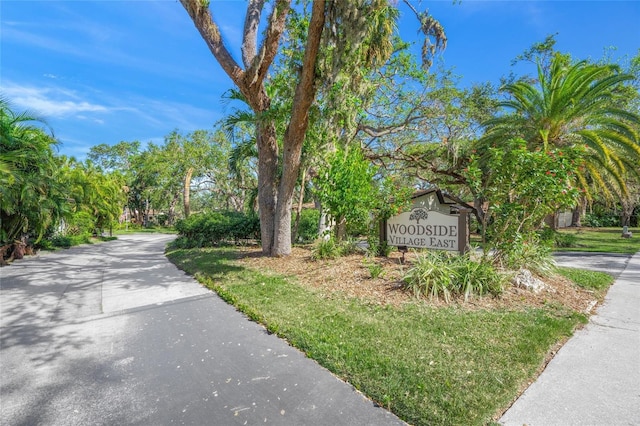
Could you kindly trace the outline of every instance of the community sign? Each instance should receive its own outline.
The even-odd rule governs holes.
[[[469,241],[468,222],[469,209],[446,201],[445,196],[438,190],[432,190],[414,195],[411,209],[388,219],[384,225],[384,238],[390,246],[421,248],[463,252],[467,250]]]

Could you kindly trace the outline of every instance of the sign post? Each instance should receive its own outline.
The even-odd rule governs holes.
[[[381,229],[381,241],[385,241],[387,244],[403,248],[409,247],[451,251],[456,251],[463,255],[469,248],[469,225],[468,220],[470,209],[460,206],[456,206],[457,213],[451,214],[451,205],[434,202],[435,198],[431,197],[428,204],[420,196],[415,198],[413,208],[409,211],[404,212],[383,221]],[[442,194],[438,192],[438,199],[443,200]],[[448,215],[442,211],[449,211]]]

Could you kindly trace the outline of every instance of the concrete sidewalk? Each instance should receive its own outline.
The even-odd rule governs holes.
[[[558,352],[540,376],[499,420],[502,425],[553,426],[588,425],[592,426],[627,425],[640,425],[640,252],[631,258],[610,289],[603,304],[585,327],[577,332]]]
[[[371,401],[297,350],[248,319],[167,261],[163,253],[164,246],[173,237],[162,235],[123,235],[116,241],[44,254],[22,260],[0,270],[0,424],[4,426],[33,425],[252,425],[261,424],[298,425],[403,425],[402,421]]]

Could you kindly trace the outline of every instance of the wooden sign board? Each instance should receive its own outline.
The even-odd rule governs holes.
[[[413,203],[410,210],[399,214],[390,218],[383,223],[381,241],[385,241],[389,245],[400,247],[407,247],[464,252],[468,250],[469,241],[468,215],[470,210],[453,202],[446,202],[445,196],[438,190],[432,190],[417,194],[412,199]]]

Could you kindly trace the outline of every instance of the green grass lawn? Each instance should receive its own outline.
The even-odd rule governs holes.
[[[571,247],[557,248],[556,251],[571,251],[600,252],[634,254],[640,250],[640,228],[632,228],[628,229],[633,233],[633,238],[621,238],[622,229],[618,227],[614,228],[582,228],[576,229],[568,228],[558,231],[564,234],[575,235],[576,241]]]
[[[614,280],[613,276],[605,273],[594,271],[590,271],[567,267],[557,267],[556,269],[559,274],[571,280],[579,286],[586,289],[593,291],[597,297],[604,297],[604,295]]]
[[[250,269],[234,262],[237,253],[232,249],[169,250],[168,256],[178,267],[192,274],[254,320],[264,324],[270,332],[276,333],[377,402],[413,425],[480,425],[489,423],[513,401],[525,384],[533,378],[551,348],[571,334],[577,325],[586,322],[585,316],[554,305],[540,309],[508,310],[474,310],[454,305],[442,308],[434,308],[425,303],[417,301],[399,307],[383,306],[337,296],[323,296],[298,285],[294,277],[287,278]]]

